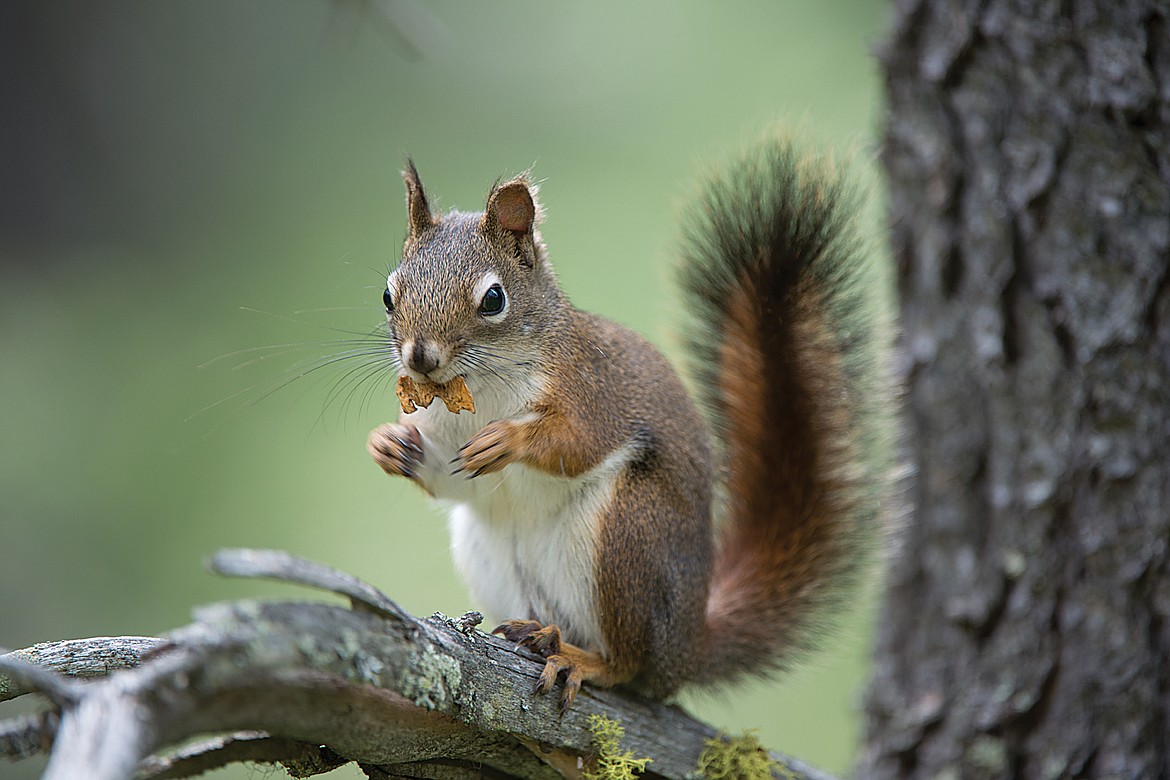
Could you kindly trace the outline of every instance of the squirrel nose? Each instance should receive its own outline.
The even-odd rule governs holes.
[[[439,366],[441,357],[438,347],[426,339],[418,339],[404,345],[403,353],[407,367],[421,374],[428,374]]]

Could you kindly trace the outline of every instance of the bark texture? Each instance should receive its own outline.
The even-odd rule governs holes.
[[[884,160],[890,181],[892,233],[902,305],[909,456],[917,472],[908,497],[915,518],[894,561],[868,708],[869,726],[861,773],[869,777],[1169,777],[1170,767],[1170,299],[1170,31],[1165,0],[1070,0],[1062,2],[917,2],[897,2],[894,26],[883,53],[889,109]]]

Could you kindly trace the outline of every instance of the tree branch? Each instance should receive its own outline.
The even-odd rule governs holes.
[[[144,653],[161,648],[165,643],[158,638],[131,636],[118,637],[101,637],[41,643],[0,656],[0,671],[8,675],[0,674],[0,703],[39,690],[44,693],[43,686],[60,688],[60,681],[53,675],[46,676],[46,670],[61,675],[83,679],[107,676],[113,670],[135,667]],[[28,665],[21,671],[16,671],[11,661],[23,662]],[[40,684],[29,678],[32,673]]]
[[[248,762],[253,763],[283,764],[290,774],[299,779],[330,771],[347,763],[327,748],[297,740],[271,737],[259,732],[242,732],[231,736],[213,738],[188,745],[170,755],[149,757],[139,765],[138,780],[168,780],[195,776],[234,763]]]
[[[389,776],[455,777],[479,767],[526,780],[546,780],[579,774],[577,757],[589,755],[593,740],[588,716],[604,714],[625,726],[625,747],[652,760],[647,775],[681,779],[694,773],[705,742],[716,734],[678,709],[622,692],[585,688],[570,711],[561,717],[555,697],[532,694],[544,661],[474,627],[479,617],[415,619],[375,589],[345,574],[274,551],[225,551],[211,560],[215,571],[239,576],[270,577],[320,587],[350,597],[354,610],[320,603],[243,601],[198,609],[195,621],[160,640],[138,637],[96,639],[40,645],[0,658],[1,671],[25,672],[31,659],[46,679],[0,678],[0,690],[8,698],[33,689],[50,692],[61,721],[22,725],[13,732],[24,752],[55,732],[46,780],[84,776],[99,780],[132,777],[139,768],[149,777],[180,777],[234,760],[302,760],[319,745],[328,745],[327,759],[359,761]],[[201,734],[232,734],[239,731],[264,732],[199,744],[184,753],[142,764],[151,754]],[[46,668],[86,677],[139,662],[138,666],[83,685],[48,674]],[[786,777],[825,777],[792,759],[780,758]],[[78,652],[79,664],[69,662],[67,652]]]

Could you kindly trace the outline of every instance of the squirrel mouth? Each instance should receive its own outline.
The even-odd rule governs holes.
[[[457,375],[457,371],[454,370],[449,366],[448,366],[425,373],[406,367],[400,376],[406,377],[418,384],[426,384],[438,386],[444,385],[451,381]]]

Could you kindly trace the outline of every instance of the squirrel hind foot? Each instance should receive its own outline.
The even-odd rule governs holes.
[[[562,640],[561,629],[555,624],[546,625],[534,620],[509,620],[494,629],[491,633],[503,635],[507,640],[528,648],[545,658],[545,664],[533,688],[535,693],[543,695],[550,693],[563,673],[566,684],[559,703],[562,716],[572,705],[584,682],[588,681],[601,687],[609,687],[627,681],[629,676],[621,674],[598,653],[582,649]]]
[[[548,694],[555,685],[557,679],[563,672],[565,680],[565,687],[560,699],[560,707],[562,716],[572,705],[584,682],[588,682],[599,687],[605,688],[628,682],[631,676],[622,672],[598,653],[582,649],[567,643],[562,643],[558,652],[549,656],[534,689],[539,694]]]
[[[565,679],[565,687],[559,701],[561,717],[571,708],[572,704],[581,688],[586,671],[584,666],[576,662],[567,654],[554,654],[547,657],[545,666],[534,687],[534,692],[543,695],[548,694],[555,685],[557,679],[561,672],[566,672]]]
[[[501,635],[507,640],[528,648],[545,658],[560,652],[562,642],[560,628],[554,624],[546,626],[535,620],[509,620],[496,627],[491,633]]]

